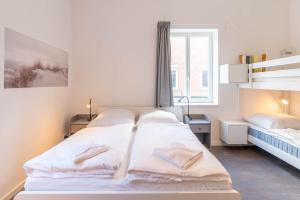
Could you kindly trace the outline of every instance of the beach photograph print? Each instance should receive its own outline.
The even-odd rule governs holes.
[[[5,28],[5,49],[4,78],[4,88],[20,88],[43,87],[63,87],[68,86],[68,53],[60,49],[51,46],[47,44],[7,28]]]

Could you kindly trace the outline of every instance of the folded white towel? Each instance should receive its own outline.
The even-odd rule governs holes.
[[[79,148],[80,150],[76,153],[74,161],[75,164],[78,164],[84,161],[94,157],[109,150],[109,146],[105,145],[91,144],[90,145],[86,145]]]
[[[171,164],[177,167],[177,168],[185,170],[192,166],[193,164],[199,160],[202,155],[203,151],[199,150],[198,151],[187,148],[184,144],[176,143],[171,143],[169,148],[155,148],[152,154]]]

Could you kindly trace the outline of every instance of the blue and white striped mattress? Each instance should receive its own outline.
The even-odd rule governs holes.
[[[253,127],[248,127],[248,134],[270,145],[291,155],[295,157],[300,159],[300,147],[293,144],[288,143],[288,142],[283,140],[280,138],[274,136],[267,133],[262,130],[256,129]]]

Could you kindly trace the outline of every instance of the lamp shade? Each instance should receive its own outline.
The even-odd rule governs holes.
[[[284,105],[288,105],[289,103],[290,102],[286,99],[281,99],[281,103]]]

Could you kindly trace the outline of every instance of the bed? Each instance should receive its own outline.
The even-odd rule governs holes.
[[[279,116],[279,121],[273,119],[269,119],[269,114],[263,116],[260,120],[255,120],[247,119],[246,121],[250,122],[248,128],[248,141],[257,146],[263,149],[273,155],[288,163],[298,169],[300,169],[300,131],[296,130],[300,124],[297,118],[292,117],[293,122],[290,122],[291,119],[287,119],[288,115],[280,115],[285,117],[284,122]]]
[[[160,138],[156,136],[146,137],[150,132],[159,127],[165,126],[168,122],[167,121],[159,125],[151,123],[144,125],[138,123],[137,127],[131,133],[132,137],[130,137],[124,146],[128,145],[128,150],[122,161],[120,166],[111,178],[87,176],[80,177],[65,177],[61,178],[45,177],[28,177],[25,184],[25,191],[20,192],[15,198],[17,200],[51,199],[60,200],[66,200],[70,199],[75,200],[92,199],[115,200],[142,200],[148,200],[152,199],[161,200],[173,199],[178,200],[182,199],[213,200],[225,199],[232,200],[239,200],[240,196],[238,192],[233,189],[230,177],[224,168],[208,150],[200,143],[200,147],[204,149],[205,158],[209,158],[216,171],[221,171],[226,176],[207,176],[196,181],[173,181],[169,182],[161,181],[148,181],[149,177],[143,180],[133,172],[135,161],[142,161],[137,156],[142,151],[147,151],[148,145],[143,145],[147,140],[151,145],[150,138],[153,137],[152,142]],[[181,123],[174,125],[168,125],[181,130],[193,136],[188,127]],[[164,118],[159,118],[159,121],[164,121]],[[198,141],[195,137],[193,141]],[[206,167],[210,167],[209,162]],[[149,111],[150,109],[142,109]],[[145,155],[144,159],[148,159]],[[178,111],[174,112],[178,114]]]

